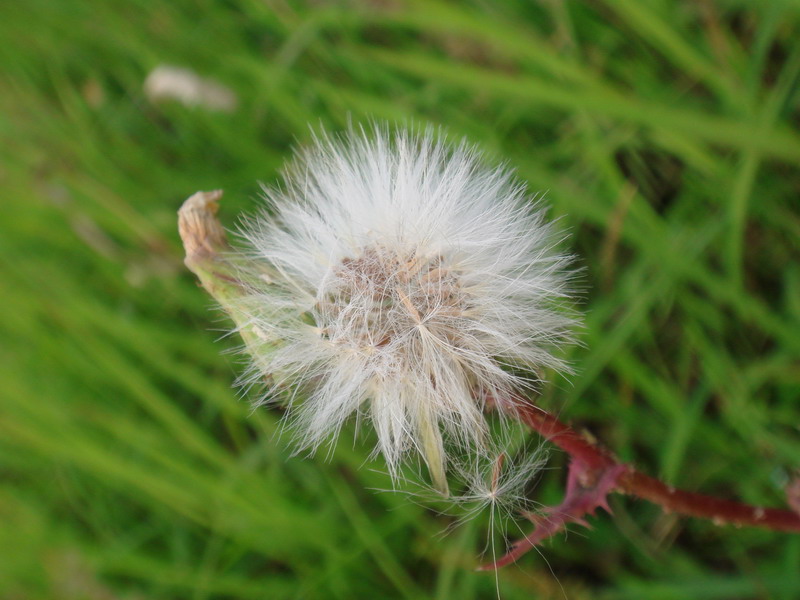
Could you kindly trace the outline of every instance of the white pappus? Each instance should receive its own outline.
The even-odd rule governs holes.
[[[314,448],[337,435],[345,421],[354,414],[369,420],[377,431],[378,446],[393,477],[407,455],[417,451],[427,465],[435,488],[447,495],[447,468],[470,463],[475,456],[498,454],[484,412],[487,403],[513,414],[515,398],[538,380],[540,368],[566,369],[556,352],[559,344],[569,340],[575,318],[567,308],[570,257],[554,249],[558,234],[509,168],[486,166],[479,151],[465,143],[451,144],[441,141],[434,130],[412,131],[378,126],[367,132],[352,130],[340,138],[321,135],[286,168],[282,188],[265,188],[266,208],[242,226],[246,292],[233,307],[260,339],[247,347],[253,360],[242,382],[252,384],[269,376],[275,387],[264,394],[261,404],[277,396],[276,389],[289,390],[289,418],[301,448]]]

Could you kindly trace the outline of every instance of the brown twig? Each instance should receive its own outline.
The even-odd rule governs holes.
[[[777,531],[800,532],[800,515],[790,510],[765,508],[673,488],[654,478],[638,472],[631,467],[617,480],[617,491],[638,497],[659,505],[665,510],[686,516],[710,519],[719,524],[729,524],[739,526],[757,526]],[[521,420],[557,446],[595,470],[604,470],[619,464],[606,449],[594,444],[548,413],[530,404],[516,406]]]
[[[600,507],[608,511],[607,496],[612,492],[629,494],[661,506],[663,510],[685,516],[708,519],[718,525],[751,526],[786,532],[800,532],[800,513],[795,506],[800,489],[800,480],[793,481],[787,489],[787,498],[793,510],[766,508],[676,489],[654,478],[638,472],[631,466],[619,462],[608,450],[583,436],[551,414],[525,401],[519,401],[514,404],[514,416],[570,455],[571,461],[565,497],[560,505],[543,510],[543,514],[526,514],[536,527],[528,536],[514,543],[506,554],[495,562],[478,567],[483,570],[498,568],[513,562],[535,546],[563,529],[570,523],[587,525],[585,518]]]

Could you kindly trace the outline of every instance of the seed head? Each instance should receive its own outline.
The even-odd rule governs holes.
[[[566,368],[554,352],[569,336],[574,317],[562,306],[568,295],[568,257],[553,249],[556,234],[539,207],[507,168],[486,166],[478,151],[464,143],[454,145],[439,141],[434,131],[410,132],[377,127],[373,132],[351,131],[341,139],[322,135],[285,170],[283,187],[264,188],[266,207],[242,227],[245,293],[233,305],[239,327],[258,332],[256,341],[247,345],[253,361],[242,381],[252,384],[268,376],[273,383],[259,402],[286,397],[300,448],[314,448],[337,435],[352,414],[371,422],[377,433],[377,448],[394,476],[409,453],[420,453],[438,490],[447,493],[446,469],[461,457],[496,453],[484,411],[488,402],[513,412],[514,397],[539,379],[542,368]]]

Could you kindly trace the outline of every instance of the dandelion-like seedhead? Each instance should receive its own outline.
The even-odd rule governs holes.
[[[506,413],[514,411],[514,398],[537,381],[543,368],[565,369],[555,350],[568,339],[575,318],[562,306],[568,298],[569,257],[553,249],[558,235],[541,210],[508,168],[486,166],[480,154],[466,143],[452,145],[438,140],[434,131],[410,132],[377,127],[372,132],[351,131],[340,139],[322,135],[285,170],[283,187],[264,189],[266,208],[242,226],[245,293],[234,301],[240,325],[258,334],[247,348],[253,359],[242,383],[273,382],[259,403],[288,397],[289,417],[301,448],[314,448],[335,437],[350,416],[369,420],[377,431],[378,447],[394,477],[408,453],[420,453],[438,490],[447,490],[446,471],[449,466],[473,464],[475,457],[499,454],[484,413],[488,401]]]

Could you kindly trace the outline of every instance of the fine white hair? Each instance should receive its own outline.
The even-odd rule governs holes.
[[[377,434],[377,445],[394,477],[409,452],[417,451],[429,468],[435,487],[446,493],[445,471],[454,464],[468,464],[473,456],[497,453],[484,413],[487,403],[512,413],[517,397],[539,379],[544,368],[567,369],[556,353],[559,344],[569,340],[575,317],[568,307],[571,258],[555,249],[559,236],[540,206],[508,168],[487,166],[479,152],[467,143],[448,144],[432,129],[417,131],[377,126],[368,131],[352,129],[340,138],[322,134],[285,169],[283,186],[264,188],[266,207],[243,224],[246,294],[235,307],[260,340],[247,346],[253,360],[242,382],[271,381],[259,404],[283,397],[300,448],[313,448],[336,437],[349,416],[369,419]]]

